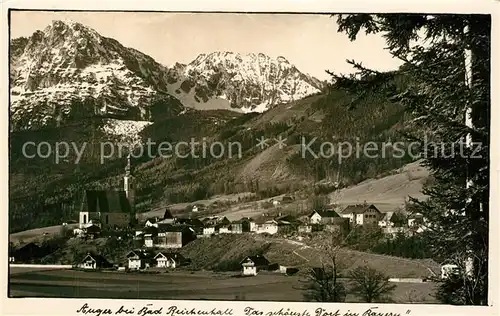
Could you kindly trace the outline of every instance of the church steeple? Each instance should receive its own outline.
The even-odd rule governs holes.
[[[132,175],[131,168],[131,155],[129,154],[127,158],[127,164],[125,168],[124,185],[124,189],[126,196],[128,199],[130,203],[131,208],[134,209],[135,203],[135,185],[134,176]]]
[[[131,157],[130,153],[127,157],[127,164],[125,168],[125,176],[130,176],[131,174]]]

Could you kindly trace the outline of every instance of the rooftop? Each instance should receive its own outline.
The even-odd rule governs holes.
[[[131,212],[131,206],[129,200],[127,199],[125,191],[121,190],[86,190],[84,194],[83,202],[81,207],[81,211],[95,212],[99,212],[118,213],[118,212],[129,213]]]
[[[351,213],[357,214],[361,214],[365,212],[369,209],[372,209],[378,211],[376,212],[381,212],[372,204],[354,204],[346,207],[342,212],[342,214],[353,214]]]
[[[335,217],[339,217],[338,213],[333,210],[316,210],[309,216],[311,216],[316,213],[318,213],[321,217],[330,218]]]
[[[255,255],[253,256],[249,256],[242,260],[241,263],[242,264],[245,262],[251,261],[252,262],[257,266],[269,265],[270,263],[264,256],[260,255]]]

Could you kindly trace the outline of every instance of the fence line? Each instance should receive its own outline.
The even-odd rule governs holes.
[[[11,267],[15,267],[34,268],[45,268],[64,269],[68,269],[72,268],[72,265],[59,265],[47,264],[49,265],[41,264],[16,264],[12,263],[8,265]]]
[[[417,278],[389,278],[388,280],[389,282],[402,283],[423,283],[424,281],[423,279]]]

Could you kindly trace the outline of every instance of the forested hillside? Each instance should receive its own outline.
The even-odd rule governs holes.
[[[267,196],[308,188],[317,181],[338,181],[345,186],[378,176],[411,161],[410,157],[394,158],[388,153],[385,158],[371,158],[353,155],[339,163],[338,156],[314,158],[303,154],[301,144],[316,139],[311,149],[319,152],[321,142],[327,141],[336,144],[347,140],[355,146],[369,141],[378,142],[401,139],[401,132],[405,119],[404,109],[398,104],[389,103],[375,94],[366,96],[362,102],[364,106],[353,109],[349,107],[352,97],[344,92],[327,91],[289,104],[278,106],[266,112],[242,114],[224,110],[202,111],[190,110],[181,115],[157,120],[143,130],[140,135],[144,146],[148,140],[156,143],[167,142],[172,144],[193,139],[200,142],[241,143],[241,156],[203,157],[201,145],[196,149],[199,159],[192,156],[165,158],[160,156],[152,145],[152,158],[145,154],[133,160],[134,174],[137,180],[137,211],[145,211],[159,204],[194,201],[214,195],[252,191]],[[63,219],[75,218],[79,193],[85,188],[121,188],[126,152],[120,158],[116,152],[113,158],[107,158],[101,163],[100,154],[103,142],[120,143],[119,139],[104,132],[105,119],[97,118],[55,128],[47,128],[34,131],[19,131],[11,134],[10,169],[10,226],[12,231],[56,224]],[[38,157],[28,159],[22,155],[22,146],[27,141],[40,142],[44,141],[54,145],[58,142],[74,142],[79,149],[86,142],[85,150],[79,163],[75,164],[76,154],[72,153],[63,160],[56,164],[53,157],[45,159]],[[262,149],[256,146],[259,137],[270,138],[269,147]],[[279,150],[273,139],[282,136],[288,145]]]

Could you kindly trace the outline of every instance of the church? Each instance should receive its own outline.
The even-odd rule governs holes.
[[[123,181],[124,186],[123,190],[87,190],[84,192],[79,214],[79,225],[80,229],[95,225],[101,228],[113,228],[117,227],[122,228],[129,226],[135,219],[135,182],[131,170],[130,156],[128,156]]]

